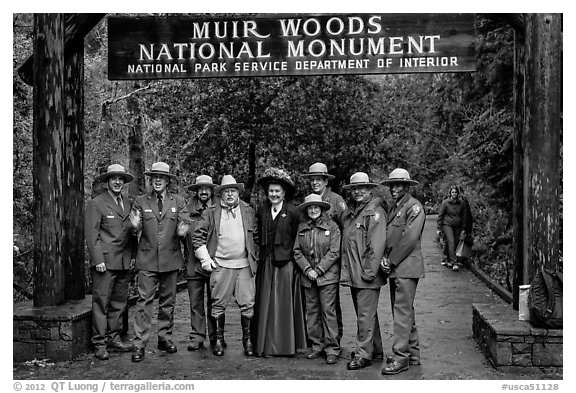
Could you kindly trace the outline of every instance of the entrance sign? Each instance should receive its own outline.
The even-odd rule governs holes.
[[[110,17],[108,21],[109,52],[108,61],[108,78],[112,80],[200,78],[205,77],[318,75],[333,74],[371,74],[475,71],[475,14],[348,14],[304,15],[268,14],[255,16],[197,17]]]

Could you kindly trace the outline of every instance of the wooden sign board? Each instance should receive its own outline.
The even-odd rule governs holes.
[[[108,76],[109,80],[166,79],[215,77],[350,74],[424,73],[433,72],[464,72],[475,71],[475,14],[350,14],[302,15],[273,14],[264,16],[188,17],[110,17],[108,21],[109,54],[108,59]]]

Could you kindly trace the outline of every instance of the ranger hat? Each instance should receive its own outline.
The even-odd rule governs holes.
[[[348,185],[344,185],[343,188],[347,189],[355,187],[375,187],[378,185],[375,183],[370,182],[369,177],[365,172],[355,172],[350,178],[350,182]]]
[[[389,174],[389,178],[380,183],[384,185],[389,185],[392,183],[405,183],[409,185],[418,185],[419,182],[411,179],[408,171],[402,168],[396,168]]]
[[[151,169],[148,171],[144,172],[144,174],[150,176],[159,175],[164,176],[170,178],[177,178],[177,176],[170,173],[170,168],[168,164],[164,162],[155,162],[157,163],[153,163]]]
[[[304,177],[321,176],[325,177],[329,180],[333,179],[336,177],[328,173],[328,170],[326,165],[322,163],[318,162],[313,164],[309,167],[309,172],[301,175]]]
[[[200,175],[196,177],[194,184],[191,185],[187,187],[190,191],[194,191],[198,189],[198,188],[202,186],[206,186],[214,188],[216,186],[213,182],[212,177],[207,175]]]
[[[229,175],[225,175],[222,179],[220,186],[216,186],[215,188],[215,192],[216,194],[220,194],[223,189],[230,188],[235,188],[240,192],[244,191],[244,183],[237,183],[233,176]]]
[[[123,166],[119,164],[112,164],[107,167],[107,172],[99,176],[98,179],[99,182],[107,182],[110,177],[115,176],[120,176],[124,178],[125,183],[129,183],[129,182],[133,181],[134,177],[133,175],[129,174]]]
[[[308,207],[312,205],[316,205],[318,206],[325,211],[330,209],[330,204],[322,200],[321,196],[317,194],[311,194],[307,196],[306,195],[304,202],[298,206],[298,209],[303,211]]]

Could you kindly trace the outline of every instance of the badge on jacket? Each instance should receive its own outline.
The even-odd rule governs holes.
[[[325,231],[325,236],[330,236],[330,231],[328,230]]]
[[[176,212],[176,208],[174,207],[172,207],[171,210],[174,214]]]

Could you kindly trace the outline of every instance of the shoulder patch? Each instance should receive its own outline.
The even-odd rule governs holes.
[[[412,211],[413,211],[415,215],[419,214],[421,210],[421,207],[417,204],[416,204],[412,206]]]
[[[345,202],[340,202],[339,205],[342,210],[346,210],[346,206]]]
[[[376,221],[378,221],[380,217],[380,215],[377,211],[374,215],[375,222]]]

